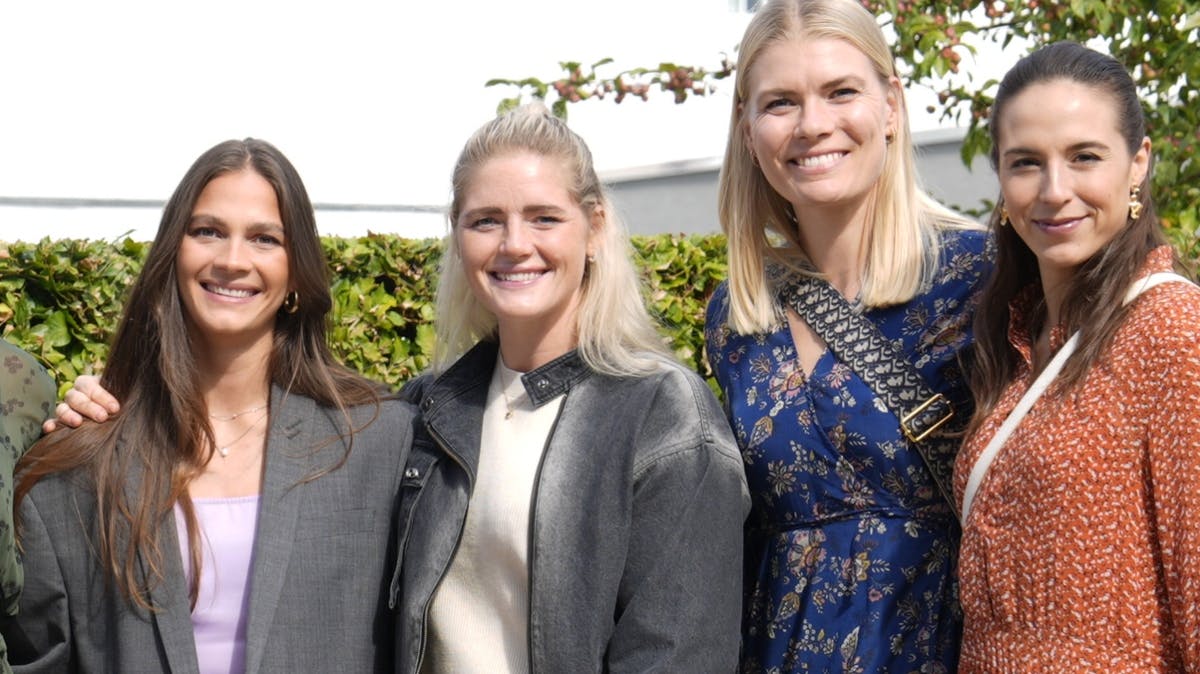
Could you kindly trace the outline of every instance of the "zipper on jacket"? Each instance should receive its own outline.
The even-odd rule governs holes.
[[[529,589],[527,607],[527,646],[529,670],[529,674],[535,674],[532,624],[534,600],[534,579],[535,553],[536,549],[535,540],[538,498],[540,492],[542,471],[555,433],[567,402],[567,398],[570,392],[569,388],[564,393],[556,416],[545,441],[541,455],[535,475],[533,496],[531,501],[528,538],[529,542],[527,580]]]
[[[426,651],[429,613],[432,602],[449,568],[457,554],[463,534],[467,513],[470,507],[470,491],[468,495],[467,508],[463,515],[463,526],[459,527],[457,537],[451,555],[439,573],[438,580],[423,607],[420,634],[420,645],[414,671],[419,673]],[[450,450],[440,435],[432,428],[427,425],[427,429],[431,438],[436,442],[441,450],[450,457],[464,472],[468,477],[468,482],[473,492],[473,483],[470,479],[471,473],[457,454]]]

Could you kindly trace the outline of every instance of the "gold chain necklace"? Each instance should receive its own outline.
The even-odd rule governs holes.
[[[252,423],[236,438],[230,442],[218,444],[217,448],[217,452],[224,460],[228,455],[231,448],[247,436],[268,414],[264,413]],[[265,405],[259,408],[262,409]]]
[[[269,401],[255,407],[227,416],[211,414],[207,415],[211,418],[218,421],[231,421],[236,419],[241,416],[254,412],[259,411],[267,407],[269,403]]]
[[[500,373],[502,385],[502,395],[505,401],[506,411],[504,419],[509,421],[513,416],[516,403],[524,393],[518,394],[516,400],[509,397],[508,390],[512,382],[508,381],[507,376],[507,368],[501,363]]]

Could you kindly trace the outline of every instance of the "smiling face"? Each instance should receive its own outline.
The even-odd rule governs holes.
[[[1115,99],[1106,91],[1070,80],[1060,79],[1033,84],[1009,100],[998,121],[998,170],[1004,204],[1014,229],[1037,258],[1044,289],[1059,287],[1082,265],[1116,236],[1127,224],[1131,187],[1141,184],[1149,164],[1150,143],[1145,138],[1132,156],[1119,129]]]
[[[288,255],[284,246],[285,231],[274,190],[269,182],[254,171],[244,169],[216,177],[205,186],[195,204],[176,258],[176,273],[179,291],[189,325],[203,342],[211,345],[255,345],[270,350],[276,315],[289,289]]]
[[[811,215],[833,212],[858,213],[871,194],[883,170],[887,139],[899,122],[899,83],[893,79],[883,83],[866,55],[846,41],[829,38],[789,38],[764,47],[748,73],[747,97],[742,109],[744,139],[771,187],[792,205],[799,220],[804,221]]]
[[[576,319],[580,303],[587,256],[592,253],[596,234],[604,218],[597,208],[587,213],[569,191],[569,172],[559,159],[522,151],[490,158],[471,173],[454,232],[464,271],[474,296],[497,318],[501,339],[522,339],[563,353],[576,346]]]

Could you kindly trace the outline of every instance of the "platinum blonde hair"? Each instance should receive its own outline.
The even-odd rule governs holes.
[[[436,303],[434,370],[444,370],[480,340],[497,339],[497,318],[473,294],[467,280],[455,234],[463,204],[476,170],[492,158],[526,152],[558,160],[567,177],[572,197],[588,217],[598,209],[602,220],[595,238],[593,259],[587,263],[576,326],[580,356],[594,371],[617,376],[635,376],[655,370],[670,355],[654,321],[645,307],[640,280],[633,264],[628,235],[594,169],[590,151],[580,137],[538,103],[521,106],[485,124],[471,136],[459,156],[452,174],[453,197],[449,211],[450,231],[442,260]]]
[[[720,177],[718,212],[728,245],[729,269],[730,325],[736,332],[747,334],[768,331],[781,320],[763,272],[767,257],[789,264],[770,240],[771,233],[802,252],[793,207],[773,189],[754,162],[744,139],[745,110],[748,103],[748,80],[761,53],[772,45],[791,40],[837,39],[849,43],[868,57],[881,83],[897,97],[898,122],[868,209],[867,264],[861,290],[862,304],[871,308],[908,302],[931,278],[940,252],[938,230],[943,227],[970,228],[982,227],[939,205],[921,189],[915,166],[914,151],[903,92],[888,83],[897,74],[891,52],[875,18],[855,0],[771,0],[751,19],[741,42],[729,136]]]

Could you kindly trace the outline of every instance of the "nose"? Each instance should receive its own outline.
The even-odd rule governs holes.
[[[1053,161],[1048,163],[1039,186],[1039,199],[1045,203],[1052,204],[1059,204],[1064,203],[1070,199],[1071,191],[1071,182],[1069,172],[1061,162]]]
[[[240,271],[249,268],[249,255],[246,249],[248,242],[241,237],[231,236],[222,243],[214,261],[214,267],[229,271]]]
[[[817,100],[815,101],[806,101],[802,106],[798,106],[796,125],[794,131],[794,135],[799,138],[807,138],[811,139],[823,137],[831,133],[833,128],[833,117],[824,101]]]
[[[516,220],[505,225],[502,246],[503,252],[510,256],[519,257],[528,255],[532,248],[532,240],[530,231],[526,223],[520,220]]]

